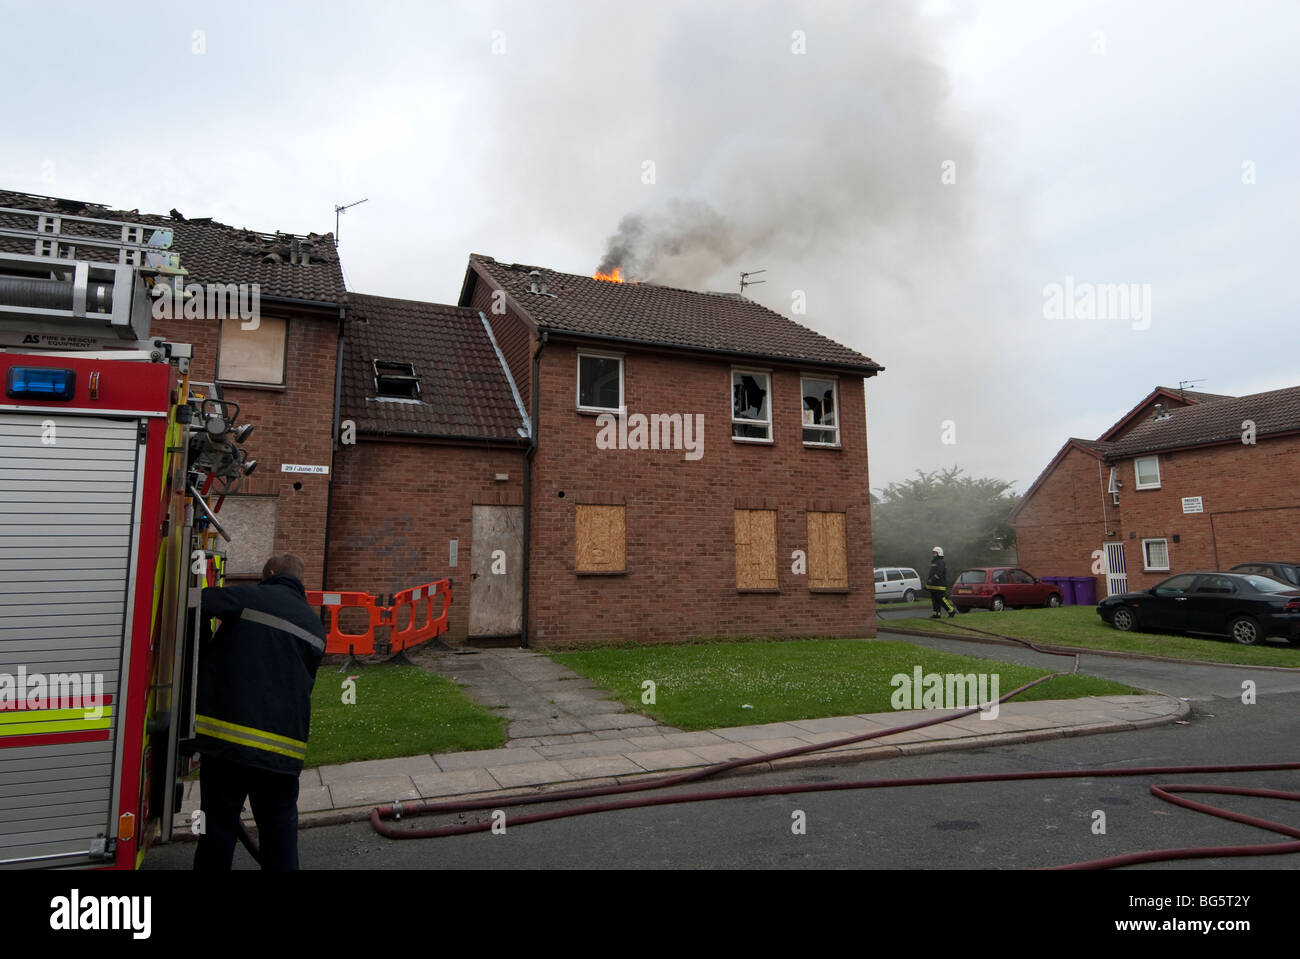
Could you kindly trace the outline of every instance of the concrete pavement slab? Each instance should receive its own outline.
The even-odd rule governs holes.
[[[468,769],[460,771],[418,775],[412,777],[415,786],[423,798],[430,799],[446,796],[453,796],[479,792],[489,792],[500,788],[499,782],[489,774],[486,769]]]
[[[536,761],[542,758],[534,749],[525,747],[512,749],[505,748],[455,753],[434,754],[433,759],[438,767],[435,771],[448,772],[474,768],[484,768],[515,763],[524,763]]]
[[[326,785],[349,782],[359,782],[367,780],[391,778],[395,776],[435,773],[439,770],[429,755],[365,761],[316,768],[320,783]]]
[[[342,808],[367,805],[377,805],[397,801],[417,800],[421,798],[419,793],[410,776],[396,776],[383,779],[371,779],[339,782],[328,787],[334,808]]]
[[[640,751],[628,753],[627,757],[648,771],[690,767],[703,765],[707,762],[700,756],[689,749],[679,748],[648,751]]]
[[[545,760],[537,762],[488,767],[487,771],[505,788],[561,782],[575,778],[565,767],[554,761]]]
[[[584,780],[595,777],[614,776],[643,771],[643,767],[625,756],[619,755],[598,757],[575,758],[561,761],[560,765],[576,779]]]
[[[329,787],[323,785],[300,787],[297,806],[299,813],[304,813],[330,809],[334,808],[332,796]]]

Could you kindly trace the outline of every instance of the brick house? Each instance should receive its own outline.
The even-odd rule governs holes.
[[[191,383],[240,405],[240,419],[258,427],[246,444],[259,467],[221,507],[220,519],[231,530],[230,579],[255,579],[270,552],[289,550],[304,556],[307,587],[386,593],[448,575],[456,582],[448,639],[557,645],[622,640],[649,642],[708,635],[875,635],[863,380],[883,369],[868,358],[740,296],[599,281],[471,256],[458,306],[346,293],[333,236],[265,234],[180,215],[156,216],[74,201],[0,191],[0,206],[47,213],[71,246],[78,216],[170,228],[189,284],[257,284],[261,310],[256,328],[191,301],[180,316],[155,318],[150,334],[195,346]]]
[[[485,321],[472,309],[349,293],[340,392],[340,418],[345,427],[335,461],[329,547],[330,587],[381,594],[444,577],[452,577],[454,596],[448,619],[448,639],[520,637],[521,624],[523,476],[530,426],[524,407]],[[491,572],[495,548],[506,554],[497,558],[498,573]]]
[[[240,419],[257,427],[246,445],[259,464],[235,495],[226,497],[219,516],[232,535],[228,569],[231,580],[256,579],[267,556],[276,551],[293,551],[304,557],[307,588],[318,588],[324,582],[330,481],[328,473],[289,472],[305,466],[328,470],[332,466],[335,419],[335,389],[345,297],[344,282],[332,235],[266,234],[181,215],[157,216],[85,202],[0,191],[0,207],[41,213],[52,238],[40,255],[65,256],[72,247],[81,257],[98,258],[95,248],[84,243],[77,248],[77,234],[88,229],[74,217],[127,222],[172,230],[182,266],[189,272],[184,282],[215,290],[228,284],[258,285],[260,314],[256,327],[240,318],[239,305],[202,296],[176,306],[171,318],[153,318],[150,335],[195,346],[190,382],[212,395],[215,383],[224,399],[240,404]],[[0,238],[6,250],[32,255],[31,240]],[[0,224],[28,225],[29,219],[0,212]]]
[[[536,442],[526,462],[524,548],[529,563],[521,598],[527,637],[544,646],[623,640],[654,642],[704,635],[875,635],[863,379],[883,369],[871,360],[739,295],[693,292],[654,285],[606,282],[473,255],[459,301],[488,323],[528,412]]]
[[[1226,568],[1247,561],[1291,561],[1300,556],[1300,490],[1292,480],[1300,469],[1300,387],[1236,397],[1158,387],[1096,440],[1069,439],[1011,513],[1022,564],[1039,575],[1098,576],[1098,597],[1130,589],[1144,589],[1180,571]]]

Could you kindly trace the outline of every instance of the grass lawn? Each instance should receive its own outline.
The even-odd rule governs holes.
[[[1052,671],[939,652],[904,642],[845,640],[776,641],[615,648],[549,654],[553,659],[577,671],[611,692],[625,705],[674,727],[695,730],[854,714],[891,711],[892,677],[899,673],[911,674],[919,664],[924,673],[997,673],[1000,696],[1027,682]],[[1128,686],[1092,677],[1076,676],[1051,680],[1017,697],[1017,701],[1135,693]],[[655,682],[655,704],[642,703],[643,682]]]
[[[318,670],[312,698],[312,717],[306,766],[312,766],[440,752],[494,748],[504,744],[506,720],[472,701],[453,681],[413,666],[376,665],[351,667],[347,673],[339,673],[337,667],[326,664]],[[349,676],[355,676],[355,704],[343,703],[343,681]]]
[[[959,624],[990,632],[1056,645],[1141,653],[1161,656],[1246,665],[1300,666],[1300,649],[1278,640],[1254,647],[1241,645],[1224,638],[1136,632],[1123,633],[1104,623],[1093,606],[1068,606],[1055,609],[1008,610],[998,613],[975,611],[952,619],[904,618],[889,621],[882,629],[903,631],[909,628],[969,635],[966,631],[955,627]]]

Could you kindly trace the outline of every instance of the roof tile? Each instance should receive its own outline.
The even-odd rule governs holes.
[[[524,308],[541,329],[604,338],[624,339],[749,357],[810,362],[852,369],[871,375],[883,369],[871,359],[738,294],[699,292],[645,283],[611,282],[519,264],[503,264],[490,257],[474,254],[470,258],[470,269],[477,267]],[[550,296],[530,293],[530,270],[542,269]]]
[[[359,432],[373,434],[406,434],[525,443],[527,426],[503,368],[477,312],[465,308],[352,293],[348,295],[349,312],[345,327],[340,417],[354,419]],[[412,363],[420,382],[420,403],[384,401],[376,396],[373,360]]]
[[[173,251],[180,254],[181,265],[187,272],[186,283],[258,283],[261,297],[297,299],[341,304],[347,295],[333,235],[265,234],[224,225],[208,219],[184,219],[118,210],[103,205],[0,190],[0,206],[48,213],[134,222],[174,230]],[[30,242],[16,238],[0,238],[0,250],[30,254],[34,251]],[[289,262],[292,241],[309,245],[307,264]],[[31,221],[13,214],[0,214],[0,225],[30,229]],[[78,248],[78,255],[90,259],[117,259],[100,255],[103,251],[89,246]],[[87,226],[70,222],[64,224],[64,234],[74,234]]]

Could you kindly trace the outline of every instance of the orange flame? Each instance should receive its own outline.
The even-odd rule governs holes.
[[[623,283],[628,282],[621,276],[621,268],[617,267],[609,274],[598,272],[593,275],[593,279],[603,281],[619,283]]]

